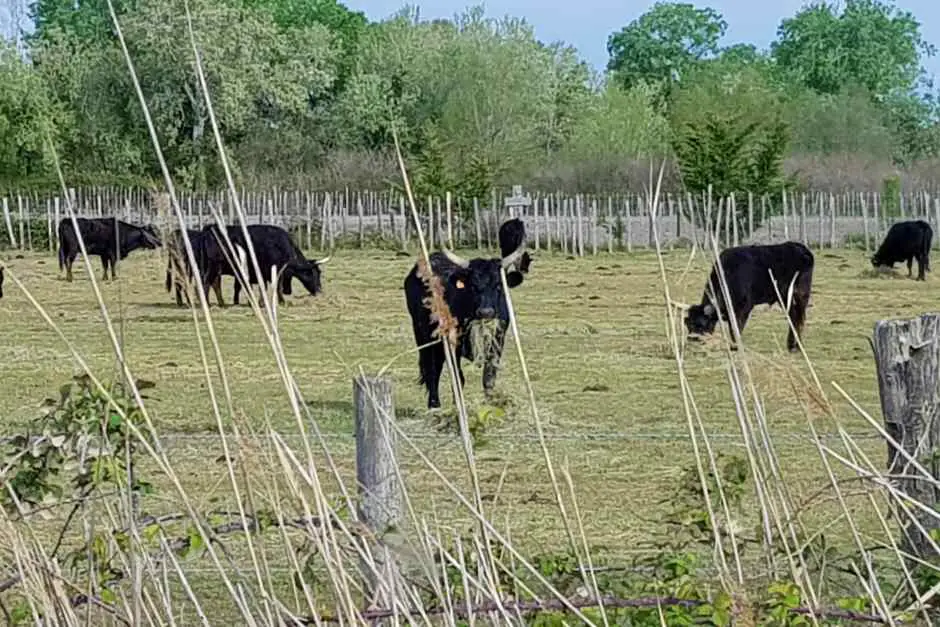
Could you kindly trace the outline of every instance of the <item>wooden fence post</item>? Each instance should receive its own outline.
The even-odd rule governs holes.
[[[354,393],[357,483],[359,496],[358,518],[371,532],[373,542],[369,548],[374,562],[374,568],[363,561],[362,567],[370,606],[392,608],[401,588],[398,567],[390,550],[381,539],[384,534],[399,527],[402,519],[402,497],[397,468],[397,438],[391,423],[394,418],[394,411],[391,380],[385,377],[369,377],[361,375],[354,378]]]
[[[888,442],[888,473],[894,477],[891,481],[903,493],[933,510],[940,501],[940,490],[909,461],[913,458],[935,478],[940,476],[940,459],[937,454],[940,443],[940,313],[928,313],[909,320],[880,320],[874,326],[873,345],[879,390],[886,432],[908,455],[900,453],[892,443]],[[913,554],[923,556],[933,554],[929,542],[907,514],[899,512],[904,532],[901,546]],[[926,531],[940,527],[940,521],[912,505],[910,510]]]

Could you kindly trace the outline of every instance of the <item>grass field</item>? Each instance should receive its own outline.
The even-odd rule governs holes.
[[[537,253],[526,282],[512,292],[522,343],[554,462],[569,467],[588,541],[626,556],[646,537],[659,500],[671,491],[680,470],[693,462],[676,361],[666,335],[662,280],[654,252],[579,258]],[[279,312],[279,327],[288,362],[350,491],[355,487],[351,380],[360,367],[372,373],[390,364],[400,425],[437,465],[460,486],[467,488],[467,471],[457,435],[435,432],[426,411],[401,284],[415,258],[389,252],[340,250],[324,269],[324,294],[313,299],[295,284],[295,294]],[[135,253],[118,267],[119,280],[101,287],[135,376],[157,383],[148,406],[181,479],[200,507],[224,506],[230,498],[225,466],[215,460],[221,452],[190,311],[177,305],[163,287],[165,263],[159,253]],[[80,261],[73,284],[59,277],[53,254],[11,258],[1,306],[3,340],[0,344],[1,431],[11,434],[36,415],[38,403],[79,371],[69,352],[10,279],[12,273],[21,279],[100,377],[115,372],[115,361],[95,297]],[[935,308],[935,277],[924,283],[906,279],[906,269],[890,278],[874,277],[861,250],[817,251],[814,290],[804,341],[808,355],[840,422],[851,433],[871,437],[874,433],[829,384],[834,380],[877,420],[881,419],[874,364],[867,338],[878,319],[913,316]],[[564,546],[564,534],[531,417],[516,350],[510,338],[496,388],[508,399],[506,419],[488,429],[489,442],[478,450],[478,469],[492,520],[508,530],[522,552]],[[816,448],[808,439],[807,415],[824,434],[835,426],[809,382],[809,369],[801,356],[785,353],[786,323],[781,310],[761,307],[752,316],[735,360],[748,365],[765,409],[786,482],[797,502],[827,488],[828,480]],[[276,429],[299,448],[297,429],[271,351],[249,306],[212,310],[239,425]],[[717,342],[685,346],[685,369],[705,425],[718,451],[741,452],[741,435],[728,382],[727,354]],[[461,532],[472,521],[413,452],[401,445],[404,474],[416,512]],[[675,301],[698,302],[707,274],[707,261],[699,254],[689,266],[689,250],[663,252],[669,288]],[[810,527],[833,520],[839,512],[831,498],[816,498],[806,512]],[[849,500],[863,533],[883,536],[863,499]],[[483,403],[479,368],[466,365],[468,402],[473,407]],[[259,487],[279,471],[260,454],[250,468]],[[145,502],[148,510],[175,510],[171,491],[160,491]],[[876,463],[884,463],[885,444],[865,436],[858,441]],[[453,404],[447,378],[442,381],[442,403]],[[222,287],[231,303],[231,278]]]

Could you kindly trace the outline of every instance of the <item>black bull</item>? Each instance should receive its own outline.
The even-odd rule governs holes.
[[[726,249],[718,256],[731,300],[730,309],[726,304],[718,273],[718,265],[714,264],[700,304],[689,306],[685,322],[689,334],[710,334],[715,330],[719,312],[728,325],[733,348],[737,348],[729,308],[742,334],[754,306],[761,304],[778,304],[778,293],[786,303],[791,283],[794,283],[788,314],[793,326],[788,332],[787,345],[789,352],[797,350],[797,336],[801,336],[810,300],[815,257],[806,246],[797,242],[786,242],[781,244],[740,246]]]
[[[918,275],[917,280],[925,280],[925,271],[930,271],[929,260],[932,238],[932,228],[928,223],[922,220],[895,223],[891,226],[882,243],[871,259],[873,267],[884,266],[893,266],[894,263],[906,261],[908,270],[908,277],[912,275],[912,263],[915,258],[918,263]]]
[[[249,255],[249,249],[241,226],[227,226],[224,236],[218,225],[207,225],[202,231],[186,230],[189,238],[205,288],[212,287],[220,306],[224,305],[221,290],[221,276],[236,277],[233,302],[238,305],[242,285],[240,277],[247,277],[247,285],[258,284],[258,277]],[[266,287],[271,281],[271,268],[277,274],[277,295],[279,303],[284,303],[283,294],[291,295],[291,280],[296,277],[311,294],[315,295],[322,290],[320,265],[329,261],[329,257],[316,261],[307,260],[285,230],[274,225],[248,225],[248,231],[252,248],[262,274],[262,281]],[[182,305],[181,290],[183,280],[191,282],[193,275],[180,233],[177,229],[172,236],[167,270],[166,287],[169,292],[174,282],[172,275],[176,274],[176,299],[178,305]]]
[[[441,342],[432,343],[438,330],[438,314],[443,313],[453,318],[449,323],[456,324],[456,347],[455,354],[458,377],[462,387],[465,381],[460,363],[462,357],[474,359],[468,333],[470,324],[477,320],[498,320],[493,343],[484,358],[483,379],[484,392],[488,395],[492,392],[509,320],[509,314],[500,276],[501,269],[506,269],[508,286],[513,289],[522,283],[532,260],[525,250],[525,230],[522,221],[516,218],[506,222],[500,228],[499,235],[501,258],[477,258],[466,260],[447,250],[430,254],[431,268],[440,281],[444,300],[450,313],[435,311],[435,318],[425,302],[432,295],[422,278],[426,266],[423,260],[415,265],[405,278],[404,285],[407,306],[412,322],[415,340],[419,348],[419,382],[427,388],[429,409],[440,407],[439,384],[445,361],[444,347]]]
[[[125,259],[130,252],[139,249],[154,249],[163,245],[153,225],[139,226],[109,217],[107,218],[76,218],[78,229],[88,255],[96,255],[101,258],[104,269],[103,280],[107,280],[109,265],[111,269],[111,279],[116,278],[114,265],[117,259]],[[58,225],[59,248],[58,252],[59,270],[65,268],[67,281],[73,281],[72,266],[81,249],[71,218],[63,218]]]

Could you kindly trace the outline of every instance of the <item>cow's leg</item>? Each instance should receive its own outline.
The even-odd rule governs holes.
[[[912,272],[913,256],[907,259],[908,278],[912,277]]]
[[[490,396],[495,385],[495,380],[500,364],[501,355],[503,351],[506,329],[505,324],[500,324],[494,332],[493,342],[488,348],[486,355],[484,357],[484,364],[482,377],[482,381],[485,395]]]
[[[65,260],[66,272],[66,279],[69,283],[73,281],[72,267],[75,260],[77,256],[77,252],[67,255]]]
[[[209,303],[210,287],[216,296],[218,307],[224,307],[224,300],[222,296],[221,283],[221,273],[212,269],[208,269],[205,273],[199,272],[199,276],[203,282],[203,290],[206,295],[207,305],[212,304]]]
[[[917,255],[918,271],[918,275],[917,280],[924,281],[925,279],[925,269],[927,265],[927,260],[925,255],[921,253]]]
[[[104,270],[105,274],[105,280],[107,280],[108,269],[110,266],[110,275],[112,281],[116,279],[115,269],[116,261],[116,257],[112,255],[107,255],[103,260],[105,268]]]
[[[224,301],[222,293],[221,282],[221,273],[214,278],[214,279],[211,285],[214,292],[216,294],[217,302],[220,307],[224,307]]]
[[[439,342],[433,345],[423,348],[420,355],[421,363],[422,376],[426,385],[428,394],[428,409],[440,408],[441,405],[439,395],[439,384],[445,361],[444,349],[442,344]]]
[[[467,338],[460,338],[454,351],[454,357],[456,365],[456,370],[460,385],[463,390],[465,383],[465,378],[462,369],[462,361],[461,357],[464,351],[463,345],[469,341]]]
[[[805,321],[808,298],[794,292],[793,299],[788,315],[793,327],[788,332],[787,345],[789,352],[795,352],[798,350],[797,337],[801,338]]]
[[[102,255],[101,258],[103,269],[103,276],[102,281],[107,281],[108,277],[108,263],[109,259],[107,255]]]
[[[748,303],[739,306],[734,312],[734,319],[737,323],[738,333],[742,335],[747,322],[752,311],[752,306]],[[737,350],[738,346],[734,331],[734,326],[730,317],[727,320],[731,345],[731,350]]]

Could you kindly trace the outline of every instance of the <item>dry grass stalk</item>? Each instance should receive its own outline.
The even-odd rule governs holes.
[[[423,300],[423,305],[430,310],[430,320],[438,326],[431,336],[446,339],[452,348],[456,347],[459,334],[459,322],[452,314],[445,298],[444,286],[440,278],[433,270],[430,263],[424,259],[419,259],[417,263],[417,276],[423,282],[429,293]]]

